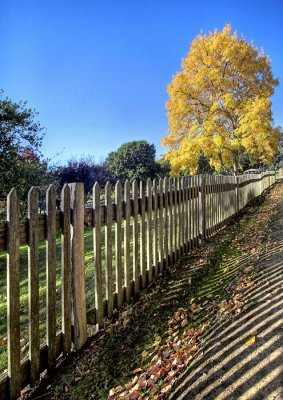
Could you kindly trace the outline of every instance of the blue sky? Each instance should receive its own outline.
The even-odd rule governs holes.
[[[205,34],[215,28],[221,29],[227,23],[232,23],[232,29],[245,36],[248,41],[253,39],[256,46],[262,47],[270,57],[274,74],[281,82],[272,100],[275,123],[283,125],[283,48],[283,0],[190,1],[180,0],[79,0],[7,0],[0,3],[0,86],[13,101],[28,100],[28,105],[39,111],[39,120],[46,129],[43,151],[44,155],[55,161],[65,162],[70,156],[91,154],[98,161],[127,141],[144,139],[156,145],[158,155],[165,152],[160,143],[167,132],[167,120],[165,106],[167,98],[166,86],[180,68],[181,60],[188,52],[190,43],[202,30]]]

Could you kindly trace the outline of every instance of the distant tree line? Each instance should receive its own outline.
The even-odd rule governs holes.
[[[154,145],[150,144],[146,141],[133,141],[122,144],[116,151],[109,153],[105,160],[99,163],[95,162],[94,158],[90,156],[78,158],[73,158],[68,161],[66,166],[59,166],[53,173],[60,191],[65,183],[78,182],[84,182],[85,190],[86,195],[90,193],[95,182],[98,182],[103,188],[108,180],[114,185],[118,180],[123,183],[127,180],[131,181],[135,179],[142,180],[158,178],[169,176],[170,172],[170,164],[162,158],[156,161],[156,150]]]

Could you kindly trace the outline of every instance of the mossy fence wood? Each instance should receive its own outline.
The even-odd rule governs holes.
[[[9,193],[7,204],[7,221],[0,221],[0,252],[6,253],[7,303],[6,307],[7,345],[8,360],[6,372],[0,377],[0,399],[16,399],[24,386],[37,380],[41,372],[47,368],[53,368],[59,355],[82,348],[87,340],[87,324],[94,325],[97,330],[103,326],[105,317],[111,318],[114,310],[119,309],[152,281],[158,274],[162,273],[184,254],[225,226],[231,217],[238,213],[247,204],[275,182],[273,171],[260,174],[237,176],[200,176],[164,179],[144,182],[126,182],[123,188],[118,181],[114,189],[108,182],[103,192],[96,182],[94,186],[91,206],[84,206],[83,183],[66,184],[62,191],[60,209],[56,208],[56,192],[52,184],[46,192],[46,213],[38,214],[38,189],[32,188],[29,194],[27,218],[19,219],[19,201],[15,188]],[[28,354],[23,358],[21,353],[19,252],[22,245],[28,245],[28,262],[26,267],[28,272]],[[93,304],[88,308],[86,302],[84,227],[92,228],[93,239],[92,244]],[[39,292],[40,288],[38,260],[39,244],[42,240],[46,242],[46,321],[39,321]],[[61,256],[60,329],[56,328],[56,319],[58,312],[56,305],[56,263],[58,250]],[[39,335],[39,324],[45,324],[45,342],[40,344]]]

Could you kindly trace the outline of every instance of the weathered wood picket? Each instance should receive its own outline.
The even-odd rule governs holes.
[[[97,329],[103,326],[105,317],[111,318],[114,310],[120,308],[150,282],[184,254],[220,229],[250,201],[276,182],[273,171],[256,175],[230,176],[199,176],[164,179],[137,183],[126,181],[123,188],[120,182],[116,183],[114,193],[109,182],[103,192],[98,184],[94,185],[92,207],[85,207],[82,183],[65,185],[61,194],[61,210],[56,209],[56,194],[54,186],[49,187],[46,194],[46,214],[38,214],[38,189],[32,188],[29,193],[27,218],[19,219],[19,203],[16,190],[10,191],[7,204],[7,221],[0,221],[0,252],[7,253],[7,345],[8,359],[7,372],[0,377],[0,400],[7,398],[16,399],[25,385],[36,381],[43,369],[55,367],[58,355],[83,348],[87,338],[87,324],[96,325]],[[20,303],[20,274],[19,247],[28,244],[28,265],[29,351],[27,358],[21,360]],[[84,252],[84,226],[93,228],[93,252],[94,306],[87,310],[86,301]],[[38,258],[39,242],[46,240],[46,322],[39,321],[39,279]],[[59,316],[56,307],[56,251],[61,251],[61,307]],[[46,342],[40,346],[39,333],[40,322],[45,324]],[[61,319],[61,330],[56,332],[56,317]],[[103,252],[102,243],[106,246]]]

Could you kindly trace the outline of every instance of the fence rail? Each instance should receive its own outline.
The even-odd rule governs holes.
[[[72,345],[78,350],[83,347],[87,339],[87,323],[96,325],[97,329],[103,326],[105,316],[111,318],[114,309],[120,309],[125,301],[129,300],[179,258],[223,227],[232,216],[236,214],[250,201],[276,182],[273,171],[255,175],[231,176],[196,176],[140,182],[126,182],[123,188],[119,181],[113,189],[108,182],[103,193],[98,184],[93,185],[93,206],[84,207],[83,183],[64,185],[61,196],[61,210],[56,209],[56,195],[54,187],[50,186],[46,194],[46,214],[38,214],[38,189],[32,188],[29,194],[27,218],[19,220],[19,208],[17,194],[14,189],[9,193],[7,205],[7,220],[0,222],[0,252],[6,252],[7,298],[7,345],[8,359],[7,372],[0,377],[0,400],[5,398],[16,399],[25,384],[36,382],[43,369],[54,367],[58,355],[71,351]],[[20,300],[20,272],[24,267],[28,272],[28,355],[21,361]],[[39,245],[45,240],[46,256],[45,280],[46,294],[45,308],[46,318],[44,322],[45,338],[44,343],[40,343],[40,318]],[[92,303],[88,305],[85,275],[85,263],[86,249],[84,244],[86,227],[92,231],[92,274],[94,281],[91,290],[94,295]],[[60,254],[60,309],[56,305],[57,292],[56,273],[58,269],[58,250]],[[20,266],[20,245],[28,245],[27,266]],[[56,324],[56,317],[60,320],[61,329]]]

